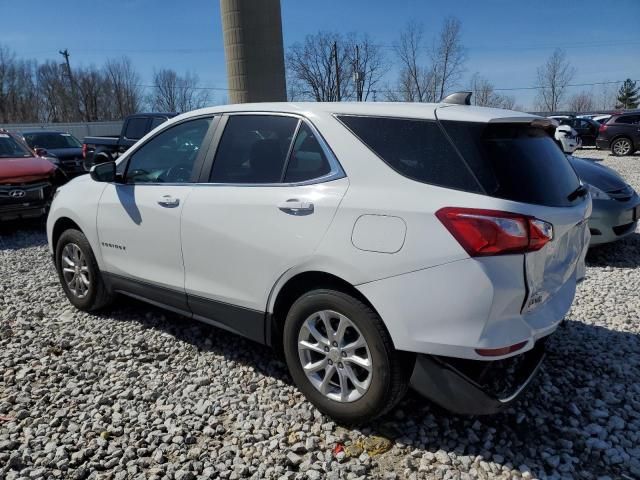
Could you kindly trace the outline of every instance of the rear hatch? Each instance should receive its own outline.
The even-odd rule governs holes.
[[[580,280],[584,275],[584,261],[589,241],[589,233],[586,220],[590,214],[591,203],[574,170],[566,157],[554,142],[552,126],[535,116],[507,116],[516,112],[494,111],[508,115],[481,122],[460,121],[460,107],[437,109],[439,122],[454,146],[471,170],[487,196],[505,200],[505,207],[517,213],[528,215],[552,224],[552,240],[536,251],[530,251],[524,254],[524,270],[527,292],[522,307],[522,313],[531,312],[549,300],[569,281]]]

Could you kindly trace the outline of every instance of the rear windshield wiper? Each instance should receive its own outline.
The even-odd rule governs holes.
[[[567,196],[567,201],[572,201],[579,197],[587,196],[588,190],[585,186],[581,184],[580,186],[579,186],[572,192]]]

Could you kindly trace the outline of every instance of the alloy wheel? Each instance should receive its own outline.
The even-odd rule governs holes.
[[[620,139],[615,142],[613,146],[614,151],[616,155],[626,155],[630,152],[631,148],[631,144],[629,140],[624,139]]]
[[[310,315],[304,322],[298,334],[298,354],[304,373],[313,386],[327,398],[340,402],[352,402],[359,399],[367,392],[372,380],[372,357],[365,338],[353,322],[343,315],[332,310],[323,310]]]
[[[88,265],[86,258],[79,246],[74,243],[68,243],[63,249],[61,257],[63,278],[70,292],[78,298],[83,298],[87,296],[91,284]]]

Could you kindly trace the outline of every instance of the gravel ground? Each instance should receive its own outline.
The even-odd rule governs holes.
[[[65,301],[49,257],[41,224],[11,224],[0,231],[0,478],[140,479],[248,478],[433,478],[456,479],[479,478],[640,478],[640,298],[640,233],[622,242],[592,250],[588,257],[588,278],[581,286],[565,327],[553,337],[546,363],[529,391],[514,408],[495,416],[475,418],[451,415],[410,393],[399,407],[371,427],[358,429],[341,427],[317,412],[292,385],[284,364],[268,349],[222,331],[131,300],[120,299],[116,307],[100,315],[77,312]],[[635,188],[640,190],[640,157],[614,158],[594,150],[580,150],[578,156],[595,156],[619,170]]]

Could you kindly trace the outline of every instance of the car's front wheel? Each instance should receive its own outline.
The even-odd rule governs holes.
[[[111,302],[112,296],[104,282],[88,240],[82,232],[74,229],[69,229],[62,233],[56,245],[55,262],[58,275],[64,291],[70,302],[80,310],[91,311],[104,307]]]
[[[296,384],[303,393],[321,412],[343,423],[359,423],[369,421],[393,408],[406,391],[411,373],[413,357],[409,354],[395,351],[388,333],[378,314],[358,299],[339,291],[320,289],[303,294],[292,306],[286,318],[284,332],[284,352],[289,369]]]
[[[630,139],[623,137],[615,140],[611,145],[611,150],[614,155],[618,156],[622,156],[629,155],[633,153],[633,145]]]

